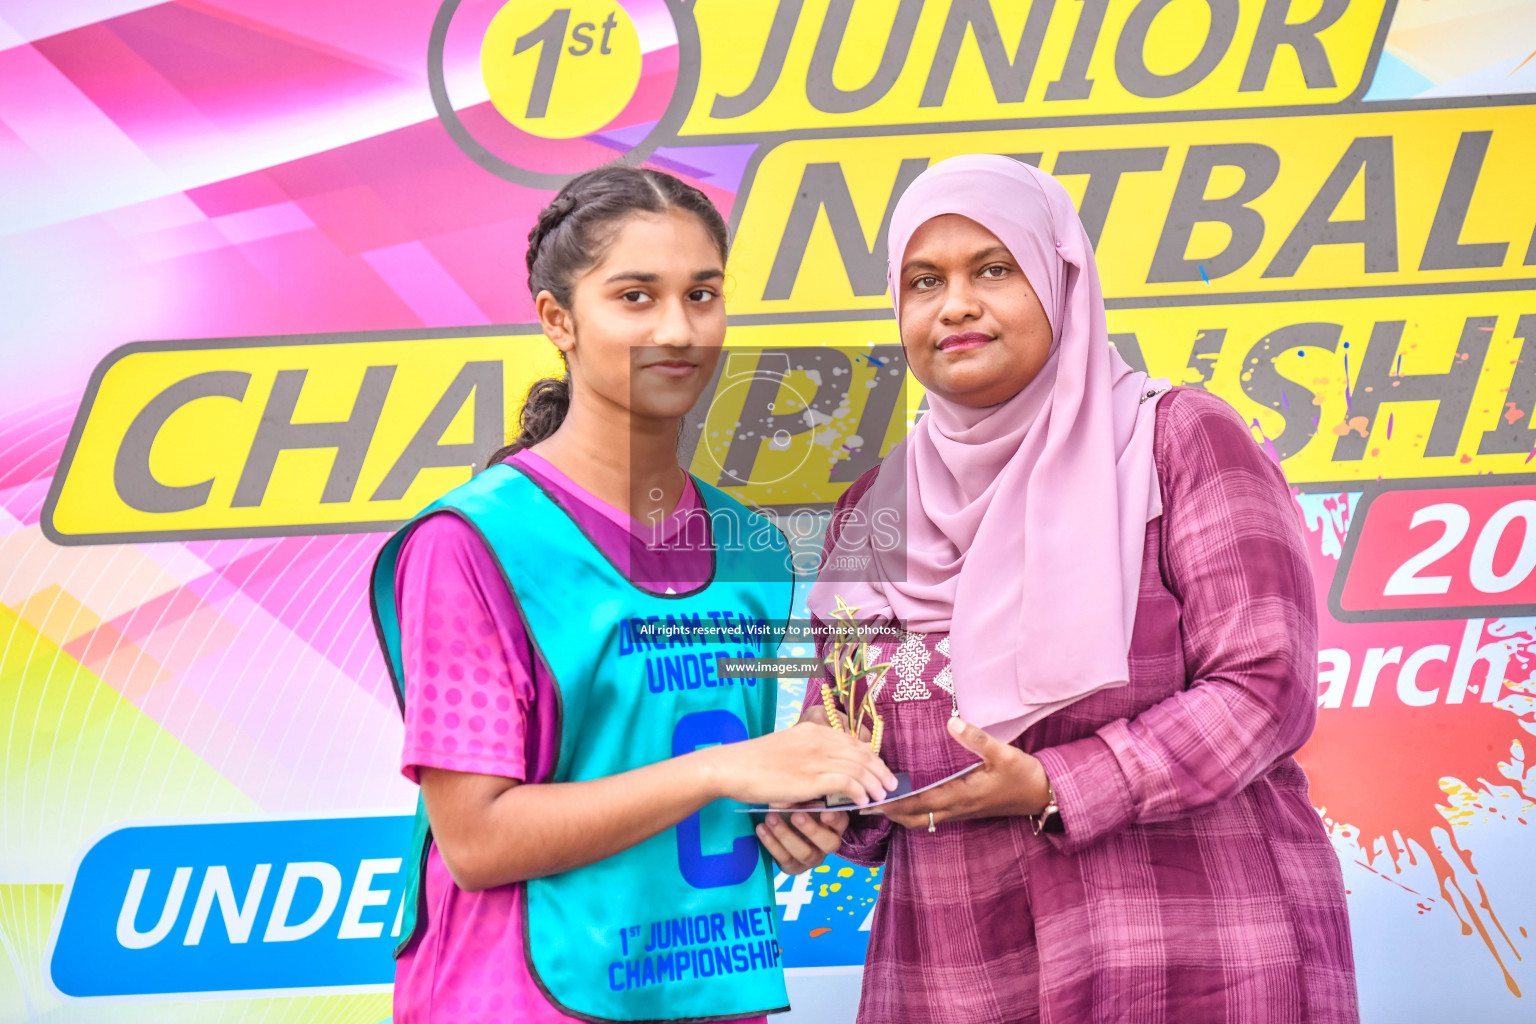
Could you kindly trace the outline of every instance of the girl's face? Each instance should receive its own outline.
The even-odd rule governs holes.
[[[637,212],[623,219],[600,261],[573,282],[571,310],[562,310],[548,293],[541,293],[538,305],[547,336],[568,355],[575,397],[585,393],[647,419],[677,419],[689,412],[712,376],[725,338],[726,316],[722,294],[723,266],[719,252],[698,216],[673,208],[665,213]]]
[[[953,213],[927,220],[911,237],[898,281],[901,292],[900,331],[908,362],[915,377],[930,391],[957,404],[977,408],[999,404],[1015,396],[1037,376],[1052,350],[1052,329],[1042,305],[1011,253],[995,235],[971,219]]]

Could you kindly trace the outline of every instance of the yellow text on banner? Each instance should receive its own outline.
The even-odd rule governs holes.
[[[61,544],[389,529],[470,475],[502,443],[531,380],[559,369],[546,342],[535,335],[499,338],[428,338],[344,342],[142,348],[108,358],[86,398],[43,514],[44,529]],[[1110,339],[1132,366],[1219,394],[1233,404],[1294,483],[1312,488],[1376,480],[1440,479],[1525,473],[1536,439],[1536,290],[1232,304],[1226,303],[1112,309]],[[899,441],[921,410],[921,388],[906,374],[893,321],[805,318],[803,322],[733,326],[717,374],[696,408],[697,441],[685,456],[691,472],[751,503],[765,507],[825,509]],[[764,384],[766,367],[787,352],[798,367]]]
[[[1536,191],[1529,186],[1536,159],[1536,105],[1506,105],[1172,123],[799,141],[781,144],[763,157],[743,204],[731,257],[733,313],[886,308],[886,238],[892,207],[908,184],[932,162],[963,153],[1000,153],[1027,160],[1053,173],[1072,194],[1096,248],[1105,296],[1112,301],[1207,292],[1293,298],[1365,287],[1435,286],[1536,278]]]
[[[1359,93],[1392,6],[1384,0],[1297,0],[1251,4],[1232,0],[957,0],[854,3],[850,0],[779,0],[775,3],[702,0],[693,5],[701,46],[700,87],[681,132],[684,137],[1048,117],[1076,118],[1164,112],[1332,104]]]
[[[262,344],[189,342],[131,345],[109,356],[97,370],[44,511],[44,530],[61,543],[100,543],[206,535],[240,536],[375,529],[404,520],[472,474],[515,428],[512,416],[534,378],[561,373],[556,351],[539,333],[531,336],[316,341],[267,339]]]

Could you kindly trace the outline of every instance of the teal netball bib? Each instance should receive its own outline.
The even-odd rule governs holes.
[[[505,463],[486,471],[424,511],[456,513],[480,533],[508,581],[536,651],[557,684],[560,701],[559,749],[552,772],[536,782],[570,782],[606,777],[705,747],[763,735],[773,729],[778,686],[770,679],[721,678],[715,671],[718,657],[768,657],[776,650],[794,589],[787,545],[775,526],[717,489],[696,480],[707,514],[687,528],[711,539],[715,559],[710,581],[692,592],[657,595],[630,582],[535,481]],[[525,883],[525,938],[530,971],[553,1003],[567,1014],[592,1020],[647,1021],[727,1020],[786,1010],[770,861],[754,837],[750,816],[735,813],[730,801],[719,801],[648,841],[586,867]],[[404,695],[393,579],[404,528],[387,542],[373,570],[374,619],[403,705]],[[419,805],[406,915],[420,914],[420,875],[431,834]]]

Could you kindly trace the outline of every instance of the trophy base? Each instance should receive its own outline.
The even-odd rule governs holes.
[[[913,793],[913,787],[910,773],[903,771],[892,772],[897,780],[897,788],[889,793],[881,803],[897,800]],[[842,794],[831,794],[821,799],[828,809],[838,809],[856,806],[853,800]]]

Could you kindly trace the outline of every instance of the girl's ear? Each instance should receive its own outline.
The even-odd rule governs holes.
[[[535,306],[538,319],[544,334],[558,348],[563,352],[569,353],[575,345],[574,323],[570,311],[563,307],[548,289],[539,292],[535,299]]]

